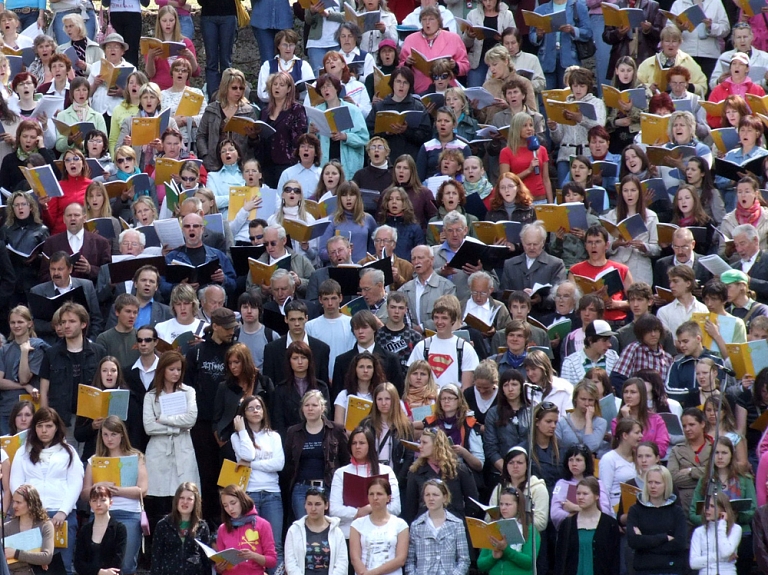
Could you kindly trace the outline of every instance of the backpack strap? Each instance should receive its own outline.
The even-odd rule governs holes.
[[[428,362],[428,360],[430,345],[432,338],[433,337],[429,337],[424,340],[424,360]]]

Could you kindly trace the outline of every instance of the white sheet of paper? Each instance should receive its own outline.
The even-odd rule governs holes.
[[[31,115],[32,118],[37,118],[44,114],[46,114],[49,119],[53,118],[57,112],[64,109],[64,98],[60,96],[46,94],[37,102],[36,106]]]
[[[179,415],[184,415],[187,411],[186,393],[181,392],[173,392],[175,393],[161,395],[159,399],[162,415],[166,416]]]
[[[156,220],[153,224],[161,243],[173,249],[183,246],[185,242],[180,223],[177,218],[169,218],[171,219],[160,220]]]

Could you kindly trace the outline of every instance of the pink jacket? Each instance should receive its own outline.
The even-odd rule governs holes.
[[[755,483],[758,507],[768,503],[768,491],[766,488],[766,481],[768,478],[768,453],[763,453],[759,460],[756,476]]]
[[[740,84],[735,84],[728,78],[713,89],[709,97],[709,102],[721,102],[731,95],[737,95],[745,99],[745,94],[749,94],[756,95],[761,97],[765,95],[763,88],[758,84],[754,83],[751,79],[747,78],[746,81]],[[713,128],[720,128],[722,124],[722,118],[713,116],[707,113],[707,123]]]
[[[410,34],[405,40],[400,55],[400,64],[404,65],[414,48],[429,60],[441,57],[451,58],[455,61],[459,69],[457,76],[463,76],[467,74],[470,68],[466,47],[459,35],[442,29],[437,36],[431,46],[421,32]],[[415,84],[414,91],[418,94],[425,92],[432,82],[431,78],[425,75],[414,67]]]
[[[232,567],[226,571],[226,575],[263,575],[266,569],[273,568],[277,565],[277,559],[273,534],[270,523],[259,516],[254,508],[245,515],[254,517],[254,522],[234,529],[230,533],[223,524],[219,527],[216,546],[218,551],[231,548],[251,551],[265,556],[266,562],[264,568],[254,561],[249,560]]]
[[[669,446],[670,440],[669,434],[663,419],[657,413],[648,413],[648,428],[643,430],[643,441],[654,441],[658,446],[661,458],[665,457]],[[611,429],[613,435],[617,425],[617,420],[615,417],[611,423]]]

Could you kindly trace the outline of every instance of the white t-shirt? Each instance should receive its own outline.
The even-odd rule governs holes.
[[[456,384],[461,388],[461,373],[468,371],[473,371],[479,366],[479,359],[472,345],[463,340],[461,344],[457,344],[458,336],[453,336],[449,339],[442,339],[435,336],[428,338],[430,342],[428,362],[432,369],[437,383],[440,388],[450,383]],[[425,339],[416,344],[408,360],[409,366],[416,361],[424,359],[424,351]],[[461,370],[457,369],[457,345],[463,346]]]
[[[621,496],[621,489],[620,484],[625,483],[638,476],[635,465],[625,459],[614,450],[611,450],[603,456],[600,460],[599,470],[600,474],[600,480],[608,491],[611,505],[614,506],[619,503]]]
[[[187,332],[199,333],[200,337],[202,337],[203,331],[208,324],[202,320],[197,319],[192,323],[188,325],[183,325],[178,322],[175,317],[160,323],[155,326],[159,338],[171,344],[180,335]],[[203,324],[202,328],[199,324]]]
[[[348,393],[346,390],[342,390],[337,396],[333,405],[342,407],[346,410],[348,406]],[[369,400],[373,400],[371,393],[358,393],[353,395],[353,396]]]
[[[351,527],[358,531],[361,537],[362,561],[368,571],[373,569],[396,557],[397,540],[399,533],[408,528],[407,523],[399,517],[391,516],[387,524],[382,526],[374,525],[368,515],[357,519],[352,522]],[[403,575],[402,567],[391,572],[383,575]]]

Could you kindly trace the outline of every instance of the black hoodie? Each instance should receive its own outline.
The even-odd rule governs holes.
[[[687,528],[685,515],[674,494],[662,506],[656,507],[643,501],[642,496],[638,496],[637,503],[629,509],[626,529],[628,544],[635,551],[633,565],[635,572],[639,574],[646,573],[685,574],[687,565]],[[639,530],[640,534],[635,533],[635,527]]]

